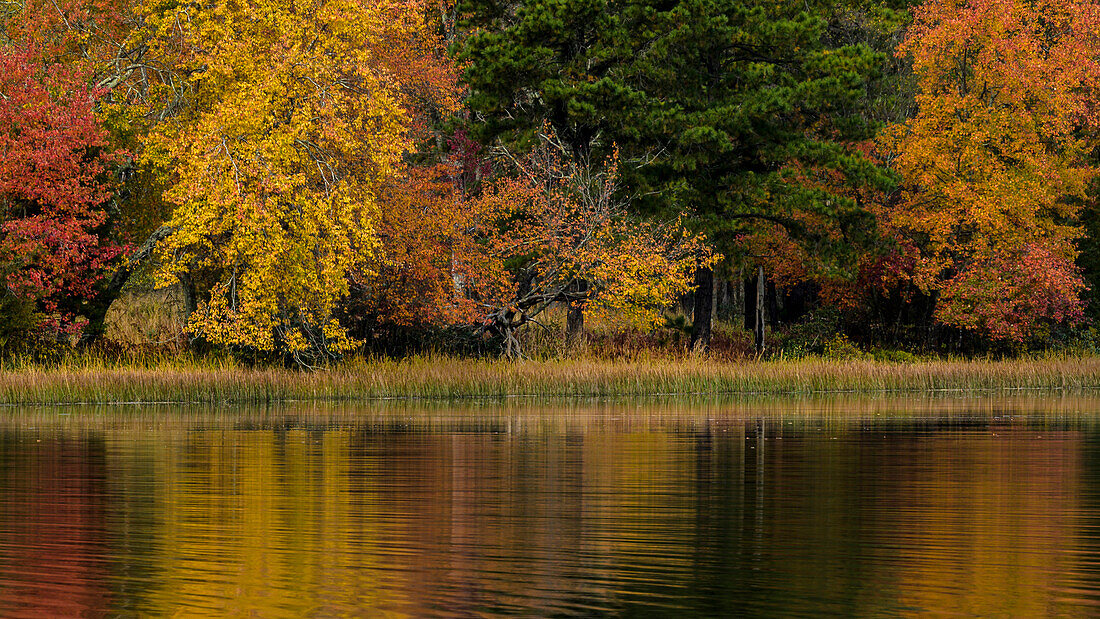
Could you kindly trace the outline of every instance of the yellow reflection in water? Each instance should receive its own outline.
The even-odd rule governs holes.
[[[755,612],[1045,615],[1073,613],[1058,597],[1075,569],[1084,471],[1082,435],[1098,425],[1081,411],[1100,411],[1100,401],[1085,399],[931,400],[908,404],[899,398],[829,399],[804,401],[513,403],[505,406],[330,408],[320,406],[242,411],[160,409],[12,410],[1,423],[4,471],[0,518],[0,605],[29,615],[128,612],[149,614],[298,616],[351,614],[442,615],[589,613],[642,609],[703,615]],[[882,419],[909,419],[933,425],[878,438],[870,432]]]

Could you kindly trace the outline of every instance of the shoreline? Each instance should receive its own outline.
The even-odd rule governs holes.
[[[721,361],[705,358],[626,360],[576,359],[513,362],[500,360],[417,357],[399,360],[353,359],[314,373],[277,368],[250,368],[227,361],[212,362],[165,359],[131,364],[86,360],[49,366],[28,366],[0,371],[0,405],[85,404],[193,404],[415,400],[528,399],[540,398],[754,396],[850,394],[913,394],[1082,393],[1100,389],[1100,357],[1068,357],[1002,360],[938,360],[911,362],[824,359]]]

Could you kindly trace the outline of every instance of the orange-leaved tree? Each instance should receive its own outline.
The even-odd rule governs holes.
[[[887,131],[881,144],[888,162],[903,176],[903,189],[887,207],[885,224],[911,241],[919,251],[913,280],[925,291],[938,296],[935,318],[945,324],[973,330],[995,339],[1021,341],[1041,323],[1071,320],[1081,316],[1079,297],[1084,285],[1073,266],[1078,228],[1071,225],[1096,170],[1089,163],[1092,133],[1097,126],[1097,86],[1100,81],[1100,4],[1092,0],[928,0],[915,10],[915,22],[898,53],[911,55],[918,84],[918,114]]]
[[[521,158],[502,152],[496,166],[507,170],[488,181],[483,179],[492,169],[475,144],[461,132],[452,137],[446,164],[405,168],[379,193],[381,249],[369,275],[355,274],[354,313],[367,323],[421,328],[454,325],[473,326],[475,333],[500,335],[506,356],[520,356],[519,331],[529,324],[542,324],[543,312],[559,303],[581,308],[592,314],[614,314],[616,321],[645,328],[659,323],[664,308],[691,287],[691,273],[699,262],[711,265],[715,259],[699,236],[690,234],[679,222],[643,222],[627,217],[626,204],[618,194],[618,169],[614,160],[595,166],[573,159],[552,136],[544,134],[533,152]]]
[[[491,254],[482,232],[485,222],[494,218],[494,214],[481,212],[482,201],[470,200],[456,183],[458,170],[446,163],[427,166],[408,166],[384,186],[378,196],[381,211],[378,226],[381,248],[368,272],[353,272],[352,314],[368,328],[388,325],[418,328],[478,324],[485,299],[496,299],[510,284],[499,257]]]
[[[679,221],[644,221],[631,218],[619,190],[618,160],[615,156],[600,165],[578,160],[546,130],[528,157],[509,157],[515,172],[491,182],[475,202],[490,257],[501,267],[508,267],[513,280],[500,297],[482,299],[482,330],[503,336],[506,356],[520,356],[519,330],[530,324],[540,324],[540,315],[555,303],[572,304],[591,314],[613,315],[617,322],[648,329],[662,321],[662,312],[680,295],[691,289],[693,272],[701,264],[709,268],[720,258],[711,251],[702,236],[690,233]]]

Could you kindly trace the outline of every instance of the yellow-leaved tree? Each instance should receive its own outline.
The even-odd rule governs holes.
[[[167,4],[151,0],[145,6],[145,35],[160,57],[174,57],[176,82],[167,84],[175,100],[148,138],[143,159],[168,175],[166,198],[175,207],[159,246],[161,283],[188,276],[208,282],[189,323],[192,332],[216,344],[287,353],[306,366],[343,352],[355,345],[335,318],[336,307],[348,291],[348,272],[364,270],[375,252],[376,192],[408,148],[413,111],[426,97],[446,107],[455,104],[453,72],[447,71],[442,44],[428,31],[423,4],[390,0],[186,0]]]

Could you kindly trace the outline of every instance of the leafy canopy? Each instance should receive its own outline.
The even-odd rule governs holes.
[[[851,197],[793,177],[788,168],[795,161],[801,174],[839,171],[846,183],[888,184],[890,179],[850,145],[871,138],[876,126],[863,115],[869,84],[883,58],[863,43],[836,40],[827,30],[826,9],[803,3],[737,2],[730,0],[682,0],[653,3],[636,0],[533,0],[517,3],[488,0],[465,0],[457,5],[471,34],[456,46],[470,89],[469,103],[483,139],[499,139],[514,148],[532,148],[541,123],[547,122],[573,153],[598,160],[616,148],[621,152],[624,195],[636,196],[634,211],[683,216],[726,252],[740,247],[740,237],[769,221],[823,250],[849,254],[854,240],[871,227],[865,208]],[[842,232],[838,235],[818,234],[817,220],[830,222]]]
[[[1,346],[20,329],[39,330],[48,334],[79,333],[87,321],[82,317],[83,306],[97,294],[97,286],[124,248],[104,236],[111,185],[107,172],[125,155],[109,146],[107,132],[100,126],[94,109],[101,92],[89,86],[89,72],[85,64],[65,62],[57,47],[44,37],[24,36],[15,19],[8,35],[20,37],[0,44],[0,277],[4,281],[0,296]]]
[[[161,276],[166,282],[183,273],[210,277],[210,290],[191,319],[191,328],[211,342],[266,351],[286,350],[305,363],[348,350],[353,344],[334,317],[337,304],[348,294],[350,272],[363,269],[376,251],[377,193],[382,181],[392,175],[409,144],[411,94],[425,93],[450,106],[452,93],[444,83],[433,89],[416,88],[431,74],[410,70],[424,62],[391,70],[396,58],[441,46],[427,30],[422,5],[384,0],[264,0],[260,1],[218,0],[214,2],[146,3],[145,10],[152,41],[180,50],[177,73],[186,77],[184,106],[148,137],[145,159],[172,177],[166,197],[176,208],[167,225],[172,232],[158,247],[164,266]]]
[[[915,282],[925,290],[940,295],[935,317],[943,323],[982,332],[996,339],[1022,340],[1042,320],[1057,322],[1080,317],[1079,295],[1084,285],[1073,266],[1078,228],[1072,224],[1096,171],[1088,159],[1097,122],[1097,86],[1100,82],[1100,4],[1078,0],[929,0],[915,11],[915,23],[899,53],[911,54],[919,88],[916,116],[890,130],[883,141],[891,163],[905,180],[902,192],[887,214],[889,224],[913,241],[918,251]]]

